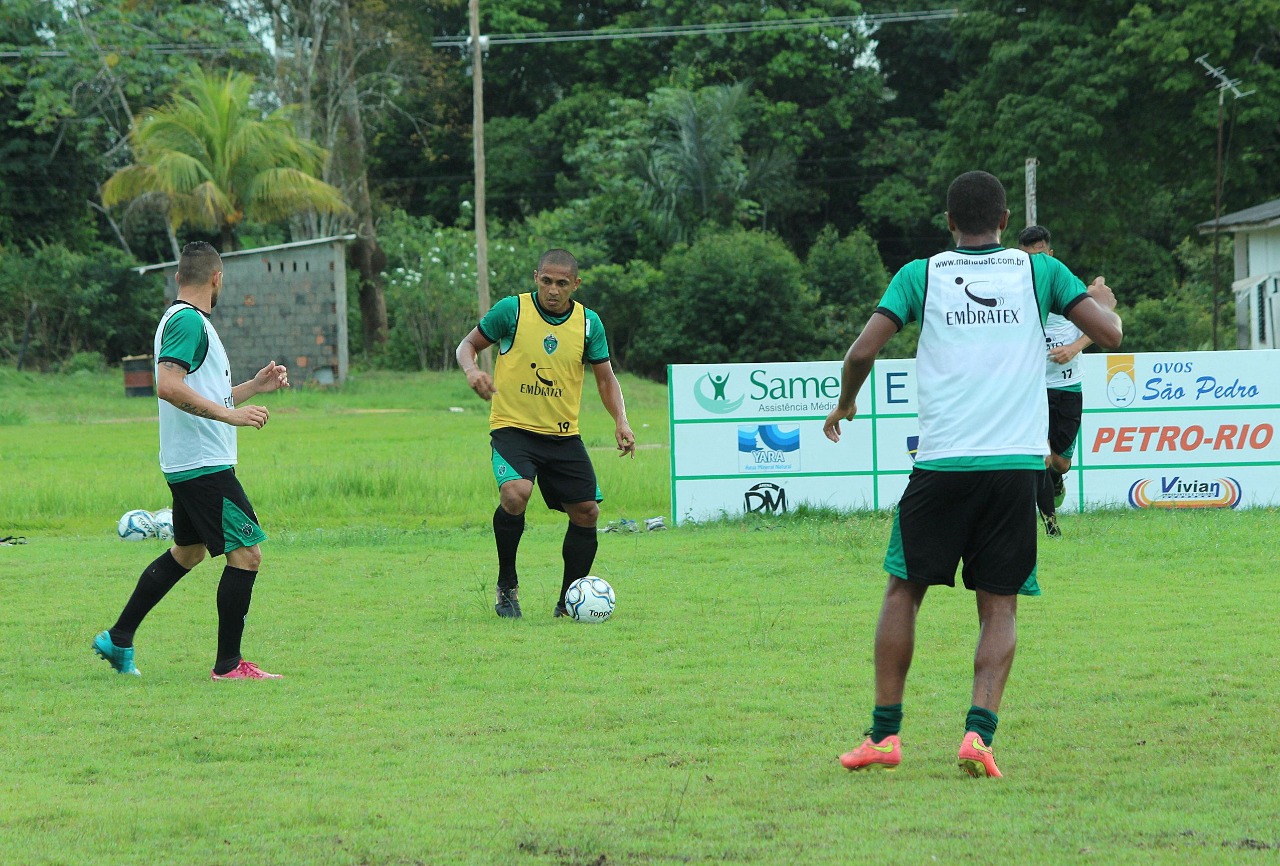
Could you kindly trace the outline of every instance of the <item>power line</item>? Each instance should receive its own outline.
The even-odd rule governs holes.
[[[854,16],[840,16],[758,21],[573,31],[552,31],[537,33],[492,34],[481,37],[482,45],[524,44],[587,41],[606,41],[641,38],[665,38],[693,35],[706,35],[778,31],[818,27],[832,27],[849,28],[855,26],[876,27],[883,24],[952,19],[962,14],[958,8],[897,13],[877,13]],[[470,40],[466,36],[439,37],[431,41],[432,47],[447,47],[466,48]]]
[[[251,41],[240,42],[208,44],[192,43],[163,43],[145,44],[127,47],[117,46],[101,46],[101,52],[108,54],[136,54],[146,50],[163,55],[184,55],[219,54],[234,50],[241,50],[253,53],[265,51],[262,43]],[[0,59],[18,59],[26,57],[45,58],[66,58],[71,56],[71,51],[56,49],[33,50],[17,51],[10,50],[0,51]]]
[[[629,28],[481,35],[482,47],[506,45],[664,38],[687,36],[772,32],[811,28],[844,28],[861,27],[873,29],[885,24],[949,20],[964,14],[958,8],[895,13],[874,13],[855,16],[842,16]],[[131,46],[103,46],[105,53],[134,53],[145,50],[164,55],[188,55],[221,53],[237,50],[257,53],[265,49],[261,43],[249,41],[217,44],[183,43],[162,43]],[[31,50],[24,51],[0,50],[0,59],[19,59],[24,57],[63,58],[71,56],[71,52],[57,49]],[[433,48],[466,48],[470,40],[465,35],[433,38],[430,43]]]

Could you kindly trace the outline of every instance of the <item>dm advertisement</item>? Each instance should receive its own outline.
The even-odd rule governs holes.
[[[839,397],[840,362],[674,365],[668,368],[672,453],[672,514],[676,523],[744,513],[783,514],[802,504],[848,510],[893,508],[905,488],[919,442],[914,359],[878,360],[858,397],[858,416],[842,425],[842,441],[833,444],[822,435],[822,424]],[[1237,508],[1280,504],[1280,353],[1267,351],[1086,355],[1082,359],[1083,415],[1062,511],[1119,506],[1138,508]]]

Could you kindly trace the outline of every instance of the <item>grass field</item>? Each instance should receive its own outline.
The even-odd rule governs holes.
[[[341,392],[302,391],[263,398],[274,414],[265,430],[241,432],[241,475],[270,535],[244,643],[248,657],[288,677],[269,683],[210,683],[218,564],[202,564],[152,613],[138,634],[139,679],[116,676],[88,650],[93,633],[111,623],[160,542],[121,543],[113,522],[128,507],[161,507],[166,492],[155,464],[155,401],[123,398],[118,376],[38,377],[0,369],[0,535],[24,534],[29,544],[0,548],[0,628],[11,640],[0,669],[0,864],[557,864],[1276,863],[1280,857],[1280,676],[1277,512],[1104,512],[1063,518],[1065,538],[1041,548],[1043,598],[1022,603],[1021,641],[995,744],[1005,780],[972,781],[954,766],[968,700],[976,617],[967,592],[935,590],[925,602],[906,702],[903,767],[893,774],[846,774],[834,759],[861,739],[871,705],[871,639],[882,590],[887,515],[805,513],[602,538],[596,569],[618,589],[616,617],[601,626],[553,620],[563,521],[536,504],[521,552],[523,621],[493,616],[492,491],[484,410],[459,376],[360,376]],[[642,448],[634,462],[611,458],[611,425],[591,393],[584,428],[607,496],[602,519],[667,514],[666,392],[630,377],[623,383]]]

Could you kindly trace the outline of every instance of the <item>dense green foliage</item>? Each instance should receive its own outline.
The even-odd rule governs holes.
[[[93,352],[114,363],[124,356],[151,352],[156,313],[162,304],[161,284],[130,269],[132,260],[120,250],[95,245],[83,252],[71,250],[59,243],[37,246],[28,254],[0,255],[0,359],[13,364],[21,357],[25,369],[60,369],[80,353]]]
[[[667,265],[741,231],[773,235],[800,270],[771,308],[749,308],[759,333],[805,334],[770,349],[789,359],[837,354],[850,342],[895,267],[949,245],[942,213],[946,183],[959,171],[982,167],[1001,177],[1010,193],[1011,232],[1024,223],[1024,163],[1038,159],[1038,220],[1053,229],[1056,253],[1085,281],[1103,273],[1128,312],[1127,349],[1184,350],[1213,346],[1215,305],[1224,348],[1232,344],[1229,244],[1214,263],[1196,226],[1214,217],[1219,125],[1223,134],[1222,210],[1238,210],[1280,195],[1280,8],[1276,0],[1022,3],[1011,0],[963,0],[957,16],[882,21],[873,17],[929,5],[897,0],[865,9],[853,0],[798,3],[484,0],[480,29],[495,36],[768,21],[736,32],[692,32],[660,38],[495,42],[483,57],[487,190],[494,298],[520,289],[539,246],[568,246],[583,261],[583,301],[606,311],[619,363],[652,374],[699,351],[678,341],[699,303]],[[380,268],[385,275],[389,342],[355,346],[367,363],[401,367],[447,367],[454,333],[480,312],[466,286],[474,243],[470,57],[454,48],[432,48],[431,39],[467,33],[466,8],[459,0],[231,0],[177,5],[147,0],[13,0],[1,10],[0,81],[0,254],[28,262],[35,246],[53,243],[87,256],[110,244],[150,264],[173,254],[159,197],[141,197],[133,208],[104,206],[99,188],[114,172],[138,161],[135,120],[189,86],[192,59],[210,74],[256,73],[253,103],[265,113],[290,103],[298,133],[335,153],[325,175],[351,196],[367,188],[381,245],[359,261],[361,294]],[[407,221],[451,234],[443,274],[455,273],[456,285],[434,281],[425,295],[409,284],[427,250],[380,238],[401,233]],[[350,216],[240,224],[242,241],[299,239],[361,228]],[[1196,59],[1202,55],[1240,80],[1250,96],[1222,102]],[[779,288],[752,271],[746,284],[698,288],[703,295],[749,297]],[[859,25],[830,19],[865,12],[879,23]],[[352,313],[354,324],[377,317],[377,303]],[[827,22],[779,29],[771,25],[804,18]],[[523,260],[500,264],[505,245]]]

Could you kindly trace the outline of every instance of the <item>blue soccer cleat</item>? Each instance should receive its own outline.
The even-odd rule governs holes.
[[[96,654],[108,662],[117,673],[140,676],[142,672],[134,665],[134,647],[123,648],[115,646],[108,631],[103,631],[94,638],[92,645]]]

